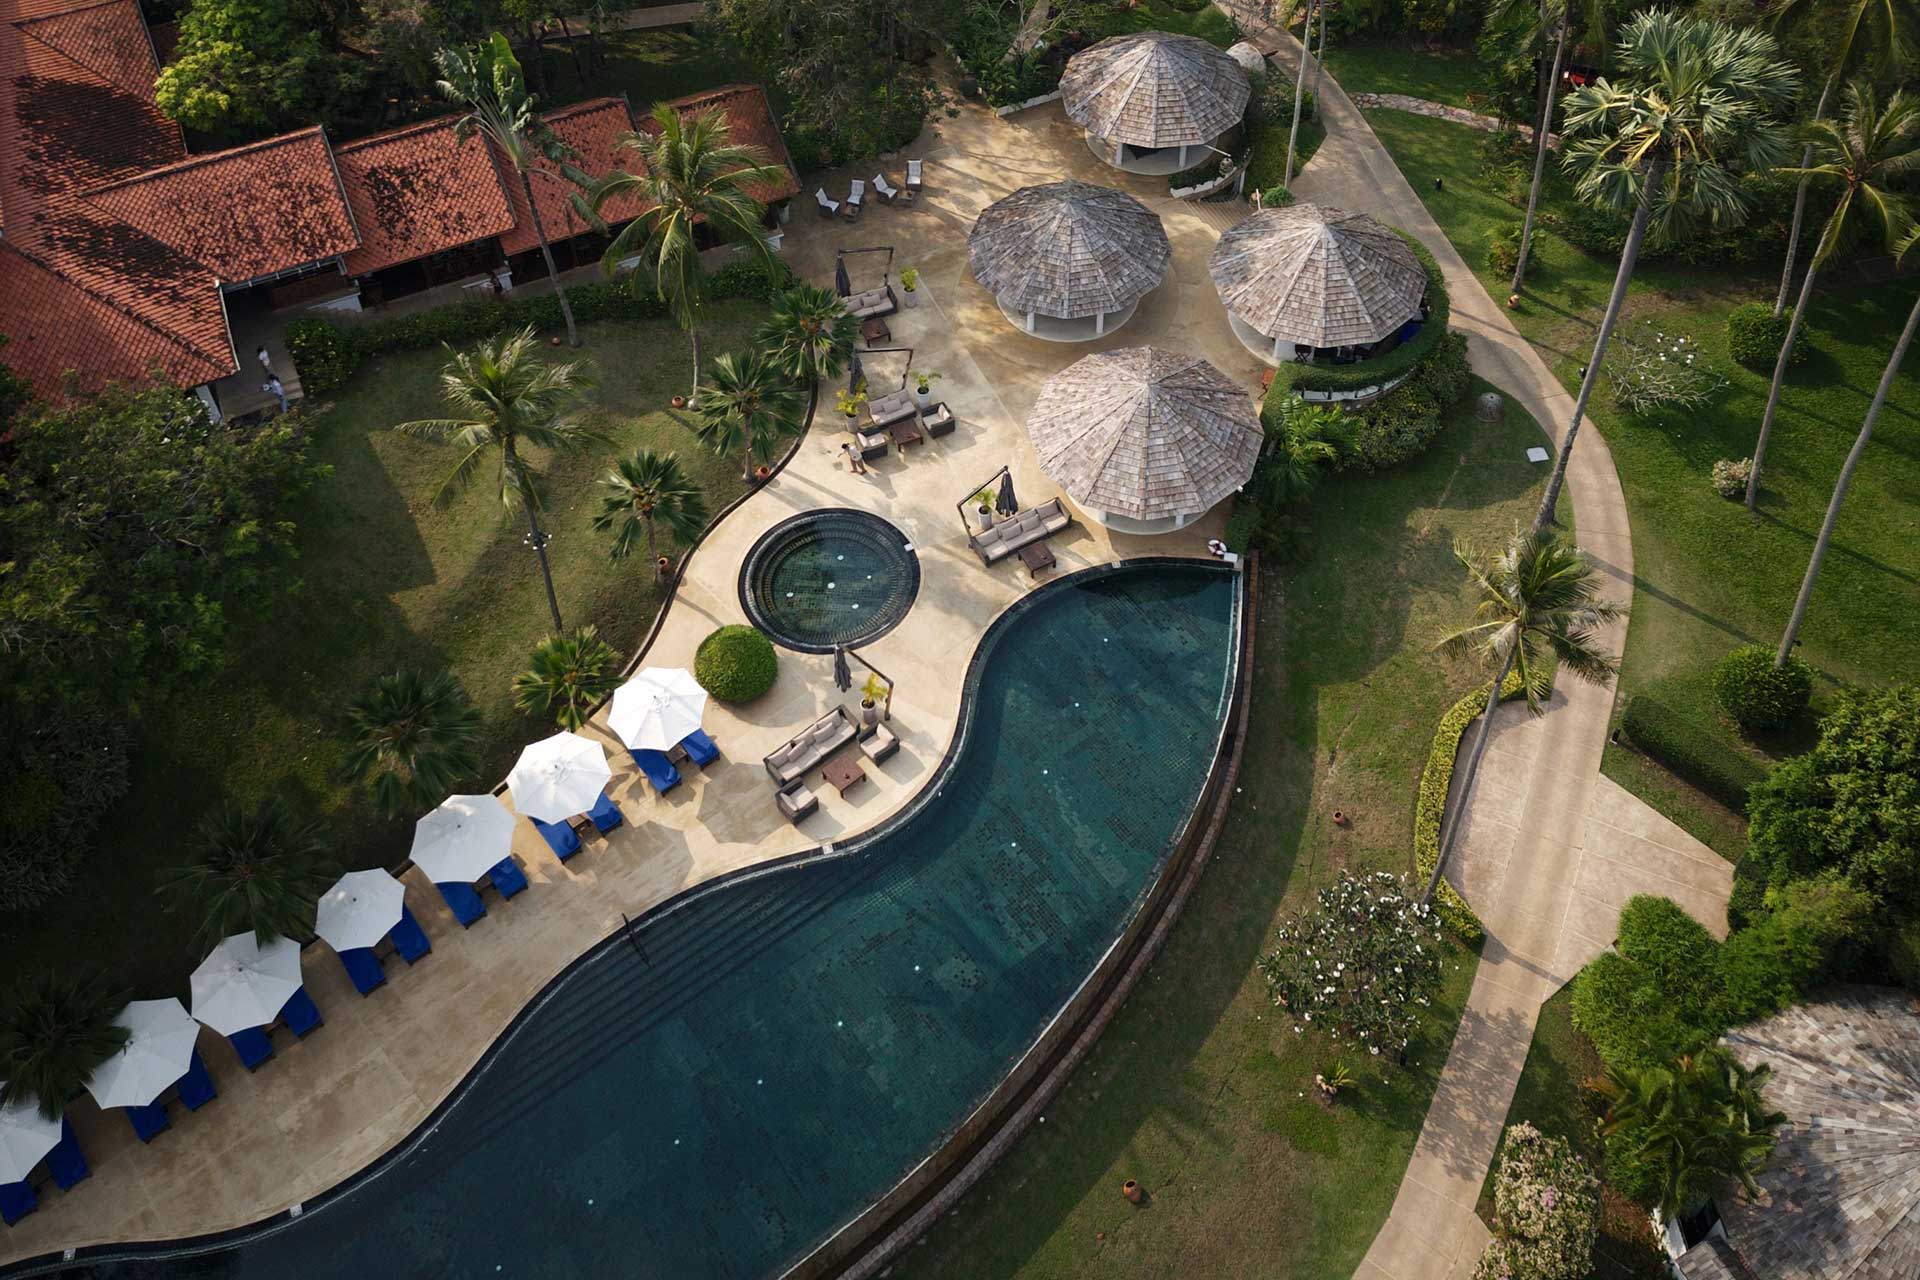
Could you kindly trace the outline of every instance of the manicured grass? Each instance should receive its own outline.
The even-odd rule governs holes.
[[[1315,495],[1311,551],[1304,563],[1263,565],[1254,697],[1238,796],[1216,852],[1162,955],[1044,1119],[926,1240],[894,1267],[896,1277],[1277,1276],[1347,1280],[1385,1218],[1426,1110],[1472,975],[1474,955],[1449,946],[1445,992],[1402,1071],[1348,1058],[1362,1082],[1329,1111],[1305,1095],[1336,1054],[1274,1014],[1254,967],[1282,911],[1302,905],[1341,868],[1410,872],[1414,786],[1440,715],[1483,672],[1432,654],[1432,638],[1469,606],[1454,546],[1497,542],[1537,502],[1539,474],[1522,460],[1539,429],[1517,409],[1499,426],[1477,425],[1465,408],[1416,462],[1378,476],[1333,478]],[[1139,1178],[1153,1198],[1138,1210],[1118,1194],[1124,1179]],[[1349,829],[1332,826],[1334,807],[1356,815]]]
[[[1429,50],[1412,35],[1377,37],[1356,35],[1343,37],[1330,31],[1326,56],[1326,67],[1346,92],[1395,93],[1460,107],[1470,107],[1468,97],[1481,91],[1481,76],[1474,49],[1470,46]]]
[[[223,796],[245,801],[276,791],[324,819],[328,840],[346,868],[391,865],[405,855],[411,822],[375,818],[361,789],[340,782],[341,712],[377,674],[403,667],[455,670],[484,717],[483,767],[474,789],[488,789],[504,774],[521,746],[552,729],[514,710],[508,684],[551,623],[522,518],[504,519],[487,483],[491,469],[447,511],[433,511],[430,500],[457,456],[455,450],[400,436],[390,426],[442,412],[435,383],[446,353],[437,349],[383,357],[365,368],[330,406],[309,406],[314,454],[334,471],[296,506],[299,587],[264,622],[232,635],[227,668],[193,691],[145,710],[139,722],[130,795],[116,806],[70,893],[44,910],[6,922],[0,972],[63,964],[83,938],[87,955],[143,995],[182,994],[192,965],[187,914],[156,914],[155,872],[186,860],[185,832]],[[609,441],[561,457],[531,456],[543,480],[556,586],[564,622],[594,622],[615,648],[631,654],[657,611],[659,596],[643,557],[616,566],[607,556],[608,538],[589,529],[599,478],[612,458],[642,446],[675,451],[717,508],[740,490],[738,459],[709,455],[665,402],[688,383],[687,343],[669,321],[587,326],[579,356],[592,361],[596,379],[586,416]],[[762,311],[757,303],[733,302],[716,306],[708,351],[742,346]]]

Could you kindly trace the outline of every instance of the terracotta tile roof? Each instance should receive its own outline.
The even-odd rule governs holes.
[[[756,84],[736,83],[674,100],[670,104],[683,116],[718,107],[724,111],[730,126],[730,138],[733,143],[757,146],[771,156],[771,161],[785,169],[782,178],[776,183],[754,185],[750,190],[755,199],[767,204],[796,195],[801,188],[787,146],[775,120],[763,88]],[[654,127],[650,117],[641,120],[641,129],[653,133]]]
[[[45,44],[119,88],[152,102],[157,61],[138,8],[115,0],[104,0],[90,5],[19,22],[21,32]]]
[[[577,153],[572,163],[594,177],[635,164],[634,154],[617,146],[620,135],[633,130],[633,122],[624,100],[600,97],[544,114],[545,123]],[[560,174],[559,167],[541,159],[536,166],[548,176],[534,176],[530,184],[548,240],[556,242],[592,229],[573,209],[571,197],[579,188]],[[514,226],[501,237],[502,248],[510,255],[538,248],[539,241],[519,178],[501,161],[513,205]],[[620,223],[639,215],[645,207],[636,199],[624,199],[602,210],[608,223]],[[474,137],[466,145],[476,148],[482,144]]]
[[[475,141],[462,147],[453,138],[457,117],[447,117],[378,134],[336,147],[334,153],[343,187],[362,237],[361,247],[346,255],[345,266],[350,275],[361,275],[506,232],[515,224],[507,183],[490,150]]]

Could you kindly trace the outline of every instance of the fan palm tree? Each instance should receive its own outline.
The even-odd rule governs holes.
[[[802,434],[806,425],[798,417],[800,398],[797,391],[766,354],[756,351],[743,355],[728,353],[715,358],[710,374],[708,393],[697,406],[697,437],[713,451],[723,456],[738,450],[743,454],[743,480],[752,481],[755,458],[769,460],[780,438]]]
[[[1763,465],[1788,366],[1820,270],[1851,237],[1862,209],[1877,223],[1889,250],[1904,242],[1914,222],[1907,198],[1890,189],[1888,183],[1902,180],[1920,166],[1920,101],[1900,90],[1882,106],[1869,85],[1848,85],[1845,122],[1824,118],[1809,126],[1810,150],[1817,162],[1787,171],[1837,181],[1840,191],[1810,260],[1777,359],[1755,449],[1745,499],[1748,511],[1756,509]]]
[[[688,546],[699,537],[709,517],[703,491],[687,477],[674,455],[642,449],[616,464],[601,481],[604,491],[600,508],[592,521],[594,530],[615,532],[610,554],[615,561],[628,558],[643,537],[650,560],[659,563],[657,529],[662,523],[677,542]]]
[[[58,1120],[70,1100],[83,1090],[95,1069],[126,1045],[130,1032],[114,1021],[127,999],[98,972],[64,973],[48,969],[19,980],[5,994],[0,1009],[0,1105],[23,1105],[32,1099],[45,1120]]]
[[[329,887],[339,868],[322,842],[319,822],[298,820],[279,800],[270,798],[251,810],[228,804],[206,815],[192,837],[198,860],[166,874],[160,890],[173,896],[175,904],[197,910],[201,920],[194,938],[207,951],[227,936],[250,931],[262,945],[278,937],[302,937],[311,933],[318,896]]]
[[[1639,13],[1625,26],[1616,52],[1621,82],[1602,77],[1568,95],[1561,162],[1575,176],[1578,195],[1589,204],[1633,215],[1613,287],[1534,528],[1543,528],[1553,517],[1569,460],[1641,250],[1650,228],[1656,243],[1675,241],[1701,221],[1729,227],[1743,220],[1747,202],[1733,171],[1769,169],[1785,153],[1787,133],[1772,117],[1791,102],[1799,80],[1794,69],[1782,60],[1770,35],[1663,10]]]
[[[563,628],[546,550],[547,537],[539,522],[540,503],[534,479],[518,451],[522,444],[551,449],[571,448],[600,438],[565,412],[587,381],[582,362],[550,365],[537,357],[532,327],[514,335],[484,340],[471,352],[457,352],[441,374],[441,396],[457,416],[403,423],[393,429],[406,435],[461,447],[466,452],[435,495],[434,506],[444,509],[470,484],[488,454],[498,454],[497,496],[507,514],[524,506],[529,526],[528,540],[538,559],[555,628]]]
[[[1581,679],[1602,684],[1617,671],[1618,660],[1597,648],[1595,631],[1625,615],[1623,609],[1600,596],[1601,580],[1597,570],[1569,540],[1537,530],[1523,535],[1517,532],[1501,553],[1485,561],[1465,549],[1456,553],[1479,597],[1474,621],[1443,636],[1435,647],[1454,653],[1474,652],[1498,662],[1456,805],[1445,821],[1435,866],[1422,900],[1429,900],[1437,887],[1491,735],[1491,726],[1510,671],[1516,673],[1530,713],[1541,714],[1557,669],[1563,667]]]
[[[497,31],[485,42],[469,50],[442,48],[433,55],[441,78],[436,83],[439,93],[467,110],[455,129],[456,144],[462,145],[477,132],[499,152],[516,174],[564,321],[568,346],[580,346],[572,308],[560,279],[533,187],[533,177],[562,182],[562,176],[537,164],[543,158],[559,166],[569,157],[568,149],[534,112],[534,99],[526,90],[522,69],[505,36]],[[577,184],[585,175],[574,175],[570,180]]]
[[[636,153],[642,163],[638,174],[615,170],[594,184],[587,199],[591,211],[599,218],[609,203],[622,198],[638,199],[646,209],[617,233],[602,256],[602,270],[611,277],[624,259],[641,254],[656,293],[691,340],[693,360],[693,402],[697,403],[701,379],[700,328],[705,316],[706,287],[695,229],[702,226],[713,240],[747,245],[772,278],[779,266],[760,229],[765,208],[750,192],[778,181],[782,172],[761,147],[730,142],[730,125],[718,108],[683,116],[666,103],[654,108],[650,131],[624,134],[617,145]]]
[[[1337,460],[1352,436],[1343,411],[1329,404],[1309,404],[1296,396],[1286,401],[1276,427],[1268,432],[1263,443],[1260,473],[1267,500],[1285,505],[1304,497],[1313,486],[1320,468]]]
[[[587,720],[593,706],[612,693],[619,683],[620,654],[603,641],[592,624],[548,637],[533,651],[530,667],[512,681],[517,707],[530,714],[552,713],[559,728],[577,732]]]
[[[345,776],[369,783],[377,811],[384,817],[430,808],[478,771],[477,743],[482,719],[452,672],[444,669],[432,676],[409,670],[380,676],[373,688],[347,710],[352,740],[342,769]]]
[[[757,339],[771,361],[788,378],[808,385],[807,407],[803,421],[810,424],[817,406],[820,382],[837,377],[844,368],[858,338],[858,326],[837,294],[823,286],[800,283],[780,293],[773,301],[771,312]]]
[[[1722,1049],[1710,1048],[1700,1053],[1679,1056],[1666,1066],[1614,1072],[1588,1083],[1609,1102],[1600,1133],[1631,1146],[1639,1158],[1634,1163],[1652,1178],[1651,1185],[1639,1189],[1665,1219],[1694,1209],[1705,1202],[1717,1185],[1733,1179],[1752,1193],[1757,1191],[1752,1175],[1772,1150],[1775,1130],[1788,1118],[1768,1105],[1763,1090],[1771,1072],[1765,1065],[1750,1070]]]

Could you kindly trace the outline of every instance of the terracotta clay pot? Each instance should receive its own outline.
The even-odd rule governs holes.
[[[757,481],[764,483],[772,474],[770,466],[764,465],[760,465],[755,468],[755,477]]]
[[[1145,1195],[1144,1190],[1136,1180],[1129,1179],[1123,1183],[1121,1190],[1122,1194],[1129,1202],[1137,1205],[1143,1202]]]
[[[1508,295],[1507,306],[1511,309],[1517,309],[1521,301],[1521,296],[1516,293]]]
[[[1340,810],[1337,809],[1333,811],[1332,818],[1335,824],[1341,827],[1345,827],[1349,826],[1351,821],[1350,817]]]
[[[686,398],[681,395],[675,395],[671,397],[670,402],[673,408],[677,409],[684,408],[686,404]]]

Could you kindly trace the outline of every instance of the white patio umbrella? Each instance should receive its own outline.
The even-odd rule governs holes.
[[[188,1071],[201,1027],[176,998],[130,1002],[113,1020],[130,1031],[126,1046],[95,1069],[86,1086],[101,1108],[146,1106]]]
[[[59,1142],[62,1132],[60,1119],[48,1120],[41,1116],[35,1103],[27,1102],[0,1107],[0,1183],[24,1181],[44,1156]]]
[[[648,667],[618,689],[613,697],[608,724],[621,741],[633,749],[667,750],[701,727],[707,694],[685,669]]]
[[[562,732],[525,747],[506,781],[520,814],[550,822],[561,822],[590,809],[598,800],[611,777],[611,770],[601,744],[574,733]]]
[[[345,873],[319,900],[316,915],[316,933],[338,951],[373,947],[400,921],[404,904],[404,888],[389,872],[377,869]]]
[[[224,938],[193,973],[190,982],[193,1017],[224,1035],[272,1023],[289,998],[302,986],[299,946],[287,938],[277,938],[261,947],[250,932]]]
[[[515,817],[493,795],[454,795],[418,821],[410,858],[432,881],[448,883],[473,883],[510,853]]]

